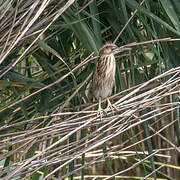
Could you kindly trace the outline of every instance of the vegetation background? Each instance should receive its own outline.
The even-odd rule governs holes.
[[[0,179],[29,179],[33,180],[48,179],[157,179],[180,179],[180,151],[179,147],[180,141],[179,96],[180,74],[180,1],[174,0],[60,0],[0,0],[0,123]],[[90,82],[94,65],[97,61],[99,48],[107,41],[115,42],[118,46],[126,45],[133,47],[131,51],[117,56],[116,83],[110,100],[117,107],[118,111],[113,113],[109,111],[107,115],[97,116],[97,102],[90,101],[87,96],[88,83]]]

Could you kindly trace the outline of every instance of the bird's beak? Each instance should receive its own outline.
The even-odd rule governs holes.
[[[131,48],[125,47],[119,47],[114,50],[115,54],[116,54],[126,51],[131,50]]]

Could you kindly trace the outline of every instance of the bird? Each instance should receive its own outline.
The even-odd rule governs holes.
[[[94,97],[98,100],[98,110],[97,114],[101,114],[104,110],[107,114],[108,107],[109,109],[110,107],[113,112],[113,107],[108,97],[112,94],[113,87],[115,83],[116,64],[115,55],[119,53],[124,51],[131,50],[131,48],[125,47],[119,47],[113,43],[109,42],[106,42],[99,50],[99,58],[96,63],[95,66],[92,77],[91,88],[91,92]],[[101,101],[106,98],[107,102],[107,106],[105,110],[102,109],[101,105]]]

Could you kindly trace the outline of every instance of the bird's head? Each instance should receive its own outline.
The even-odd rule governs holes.
[[[115,44],[111,43],[107,43],[101,48],[100,48],[99,52],[99,56],[107,55],[111,55],[111,54],[115,55],[116,54],[124,51],[131,50],[131,48],[119,47],[118,48]]]

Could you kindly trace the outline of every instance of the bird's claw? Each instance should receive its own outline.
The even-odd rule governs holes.
[[[115,107],[117,106],[112,105],[109,99],[107,97],[107,102],[108,104],[105,110],[106,111],[106,115],[107,114],[109,107],[113,113],[114,115],[114,108],[116,112],[117,111],[119,110]]]
[[[109,109],[110,107],[110,109],[113,113],[113,115],[115,111],[117,111],[119,110],[115,107],[117,106],[112,105],[109,99],[107,97],[107,102],[108,104],[106,108],[107,109],[102,109],[101,104],[101,99],[99,99],[99,104],[97,114],[98,117],[100,115],[102,118],[102,114],[105,113],[107,116]]]
[[[97,116],[102,114],[103,109],[102,108],[98,108],[97,115]]]
[[[104,112],[107,116],[107,111],[101,107],[100,103],[99,105],[97,113],[97,116],[100,116],[98,115],[102,116]]]

